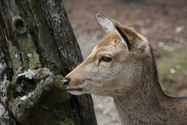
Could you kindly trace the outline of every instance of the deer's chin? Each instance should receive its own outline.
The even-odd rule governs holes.
[[[68,89],[67,91],[72,94],[75,95],[81,95],[86,94],[81,90],[83,89]]]

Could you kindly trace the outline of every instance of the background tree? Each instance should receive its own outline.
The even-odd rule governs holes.
[[[74,96],[67,94],[62,85],[61,81],[65,75],[77,66],[83,59],[78,45],[66,13],[62,0],[0,0],[0,83],[1,87],[0,94],[1,99],[0,104],[0,124],[4,124],[8,125],[13,124],[19,125],[20,124],[35,124],[39,125],[46,124],[89,125],[97,125],[94,112],[92,99],[90,95]]]

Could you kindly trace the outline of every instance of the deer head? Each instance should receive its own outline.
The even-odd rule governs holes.
[[[96,16],[99,22],[106,32],[107,34],[101,41],[93,50],[91,54],[78,66],[71,72],[65,76],[63,83],[68,91],[72,94],[78,95],[85,94],[89,94],[91,93],[96,95],[105,96],[110,96],[114,97],[115,96],[128,94],[137,90],[142,86],[146,76],[145,73],[146,71],[148,74],[153,71],[149,68],[154,62],[148,41],[141,35],[130,28],[121,24],[114,20],[100,14],[97,14]]]

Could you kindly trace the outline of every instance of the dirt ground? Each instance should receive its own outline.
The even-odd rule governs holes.
[[[64,0],[65,7],[67,11],[69,19],[72,25],[75,34],[81,48],[82,53],[84,58],[86,58],[92,50],[94,46],[98,44],[102,38],[106,34],[97,21],[95,17],[96,13],[100,13],[116,20],[121,23],[132,27],[146,37],[155,50],[155,54],[156,60],[162,60],[164,55],[160,49],[165,49],[170,52],[176,53],[175,48],[187,47],[187,0],[171,0],[167,1],[159,0],[146,0],[150,1],[145,4],[138,4],[130,3],[130,4],[119,2],[113,2],[116,0],[91,0],[93,1],[85,0]],[[111,97],[101,97],[93,96],[97,120],[99,125],[119,125],[117,116]],[[187,57],[182,59],[187,62]],[[187,67],[185,70],[187,77]],[[179,95],[185,95],[186,93],[184,93]]]

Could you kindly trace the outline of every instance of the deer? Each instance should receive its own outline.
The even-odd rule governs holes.
[[[167,95],[163,92],[159,82],[157,69],[152,47],[146,38],[135,30],[116,21],[115,20],[101,14],[97,14],[96,18],[107,34],[96,47],[94,47],[90,55],[79,65],[75,69],[65,76],[62,83],[68,92],[74,95],[91,94],[102,96],[108,96],[112,97],[116,108],[119,119],[121,125],[187,125],[187,97],[172,97]]]

